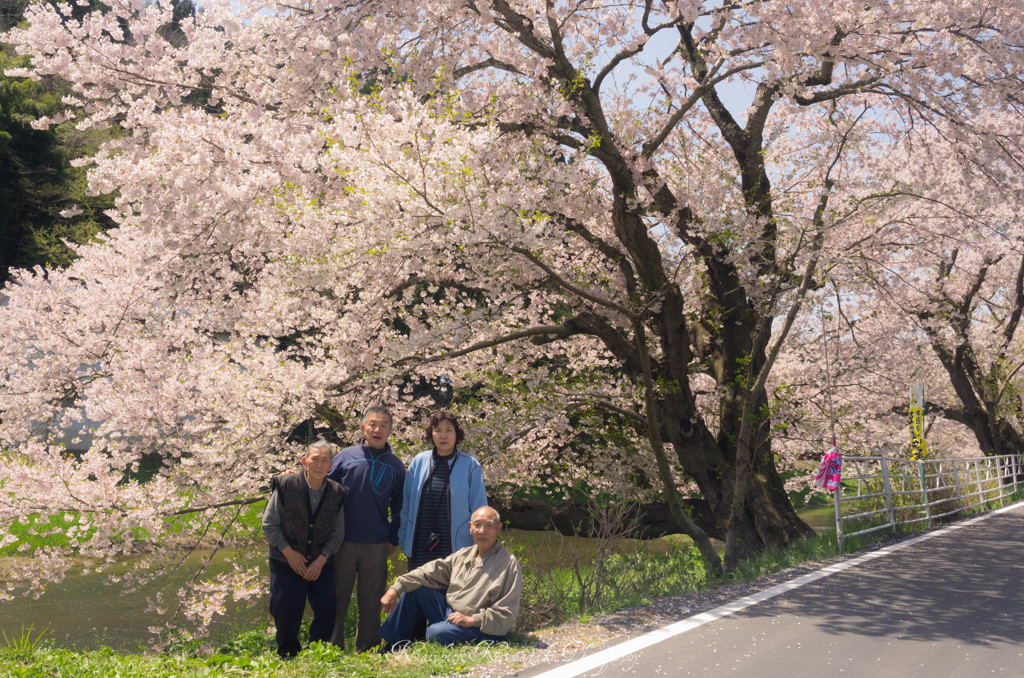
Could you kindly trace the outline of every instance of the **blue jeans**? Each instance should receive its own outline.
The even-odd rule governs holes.
[[[317,581],[307,581],[295,573],[287,563],[270,558],[270,612],[275,621],[278,653],[281,657],[294,657],[301,649],[298,636],[307,599],[314,614],[310,628],[310,642],[329,641],[335,620],[335,583],[332,563],[325,564]]]
[[[486,634],[478,628],[457,626],[447,621],[447,617],[454,611],[447,603],[444,592],[436,589],[422,587],[402,595],[391,614],[378,631],[378,635],[390,644],[395,645],[413,640],[412,634],[417,620],[425,618],[429,625],[426,630],[426,641],[446,645],[486,641],[499,642],[504,641],[506,637]]]

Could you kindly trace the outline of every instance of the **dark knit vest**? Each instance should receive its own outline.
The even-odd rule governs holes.
[[[305,556],[307,562],[319,555],[321,547],[330,538],[338,511],[344,500],[345,490],[333,480],[325,479],[322,499],[314,512],[311,506],[307,483],[301,472],[279,476],[273,479],[272,486],[278,492],[281,512],[281,527],[285,537],[292,548]]]

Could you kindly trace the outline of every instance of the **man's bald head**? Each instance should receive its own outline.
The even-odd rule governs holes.
[[[499,513],[493,508],[489,506],[483,506],[475,511],[472,515],[470,523],[470,532],[478,548],[478,552],[481,556],[488,551],[495,545],[498,536],[502,530],[502,525]]]

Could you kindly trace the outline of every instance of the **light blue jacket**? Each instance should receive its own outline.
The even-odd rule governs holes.
[[[451,539],[453,552],[474,544],[469,529],[469,522],[473,512],[488,503],[483,479],[482,468],[477,458],[456,449],[456,456],[449,483]],[[403,502],[398,537],[399,544],[407,557],[412,551],[421,491],[433,468],[433,449],[420,452],[412,461],[406,471]]]

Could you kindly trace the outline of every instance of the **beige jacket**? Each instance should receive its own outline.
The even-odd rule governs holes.
[[[514,629],[519,609],[522,584],[522,573],[518,561],[499,541],[481,557],[477,555],[478,547],[474,545],[459,550],[445,558],[432,561],[396,579],[391,588],[400,594],[425,586],[443,590],[447,589],[446,598],[451,610],[472,616],[474,626],[489,635],[502,636]]]

